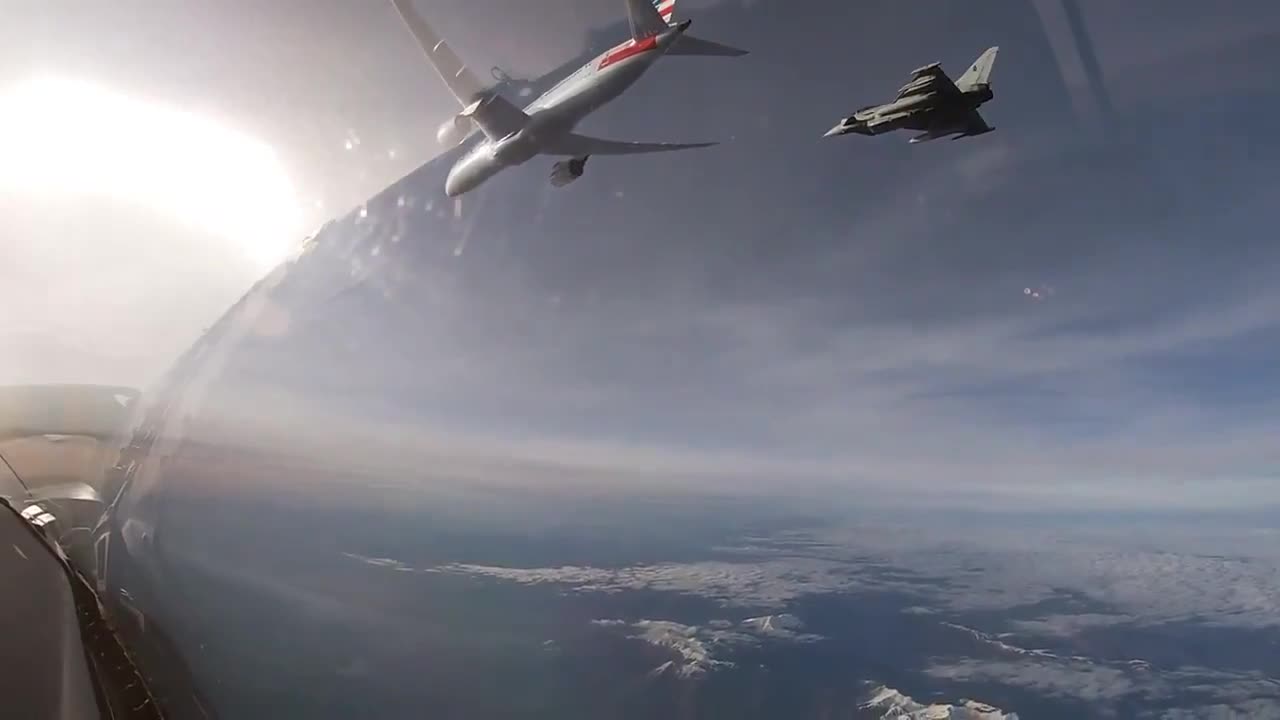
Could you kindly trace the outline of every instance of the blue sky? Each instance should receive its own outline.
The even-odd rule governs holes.
[[[717,150],[654,161],[598,163],[589,181],[557,194],[542,186],[538,164],[508,173],[465,204],[458,221],[432,201],[444,168],[427,168],[371,204],[364,224],[333,231],[358,278],[334,308],[310,308],[360,338],[354,355],[317,372],[308,388],[346,389],[353,408],[488,438],[493,452],[503,454],[514,440],[554,448],[562,462],[609,456],[619,465],[805,480],[910,502],[1108,508],[1231,507],[1276,501],[1276,328],[1280,297],[1267,281],[1276,258],[1266,229],[1274,220],[1274,143],[1263,134],[1258,107],[1277,98],[1229,86],[1189,107],[1157,88],[1114,99],[1118,114],[1105,132],[1093,132],[1067,102],[1051,51],[1024,30],[1036,18],[1023,6],[1003,34],[982,22],[924,25],[923,37],[858,48],[901,60],[847,65],[797,59],[821,40],[814,22],[797,18],[761,26],[727,11],[706,16],[702,32],[773,44],[743,67],[667,63],[591,126],[613,136],[687,140],[729,131],[736,142]],[[933,58],[958,66],[989,41],[1004,47],[989,115],[1002,132],[980,141],[909,148],[895,138],[819,143],[806,131],[825,122],[811,106],[852,107],[892,90],[908,69]],[[880,8],[864,25],[900,23],[895,10]],[[1171,48],[1166,74],[1177,77],[1183,55]],[[798,87],[778,80],[803,68],[808,81]],[[351,376],[373,364],[379,372],[363,382]]]
[[[1148,9],[1081,2],[1115,114],[1091,107],[1044,2],[927,7],[895,3],[815,3],[804,12],[763,2],[692,9],[701,35],[754,49],[742,60],[671,58],[582,129],[609,137],[671,141],[726,140],[720,148],[665,157],[593,161],[586,179],[561,192],[547,186],[544,160],[506,173],[454,209],[440,194],[444,161],[421,169],[321,236],[321,248],[287,276],[275,304],[287,323],[236,357],[232,398],[268,389],[301,416],[328,419],[327,429],[397,427],[417,437],[452,438],[438,448],[488,460],[525,455],[569,465],[674,478],[713,476],[724,486],[835,488],[903,503],[1106,508],[1238,507],[1280,501],[1280,363],[1280,291],[1275,290],[1278,145],[1269,126],[1280,99],[1258,68],[1274,65],[1277,10],[1267,3],[1245,3],[1229,18],[1185,1],[1148,4]],[[285,35],[243,30],[245,21],[213,12],[209,26],[276,71],[253,73],[243,58],[214,63],[199,52],[160,75],[149,90],[190,103],[184,79],[203,78],[196,99],[251,126],[279,150],[304,196],[324,198],[313,220],[360,202],[436,153],[429,140],[451,106],[388,7],[356,11],[322,5]],[[937,60],[956,70],[992,43],[1002,47],[987,117],[999,132],[973,140],[906,146],[904,137],[820,139],[841,114],[891,95],[912,68]],[[535,74],[578,52],[588,29],[620,14],[620,3],[565,2],[513,23],[493,3],[423,2],[465,56]],[[195,325],[174,300],[182,290],[158,284],[143,306],[164,328]],[[234,294],[226,282],[188,290],[205,318]],[[144,58],[131,55],[117,67],[119,83],[136,85]],[[155,15],[158,32],[179,19]],[[260,104],[285,88],[285,103]]]

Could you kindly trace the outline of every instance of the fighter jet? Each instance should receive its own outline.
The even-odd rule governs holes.
[[[575,133],[575,128],[586,116],[620,96],[663,55],[741,56],[745,51],[687,35],[691,20],[674,23],[675,0],[625,0],[632,37],[591,60],[522,109],[504,97],[494,88],[486,88],[438,35],[413,9],[411,0],[392,0],[393,4],[462,109],[439,128],[436,139],[449,147],[463,143],[477,129],[485,136],[456,162],[446,178],[445,194],[454,198],[474,189],[504,169],[522,164],[539,155],[570,157],[554,164],[550,178],[553,185],[563,186],[580,178],[590,155],[622,155],[661,152],[707,147],[716,143],[647,143],[606,140]]]
[[[980,106],[993,98],[989,78],[999,47],[991,47],[979,56],[964,74],[953,83],[937,62],[914,70],[909,82],[900,89],[895,100],[887,104],[864,107],[842,121],[824,135],[829,136],[849,134],[876,135],[899,129],[923,131],[909,140],[913,144],[950,136],[954,139],[985,134],[993,130],[977,111]]]

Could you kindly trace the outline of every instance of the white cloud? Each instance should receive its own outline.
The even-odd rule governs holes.
[[[952,720],[1018,720],[1018,713],[1008,713],[989,705],[971,700],[961,700],[954,704],[937,703],[924,705],[895,689],[884,686],[879,686],[873,690],[868,700],[860,706],[865,710],[882,711],[881,719],[920,720],[934,720],[945,718]]]
[[[676,622],[660,620],[642,620],[631,625],[639,633],[630,637],[670,650],[682,658],[676,672],[681,677],[691,677],[703,674],[712,669],[733,667],[733,662],[716,659],[713,654],[723,648],[756,644],[758,640],[746,634],[684,625]]]
[[[1008,654],[1058,659],[1058,655],[1050,651],[1042,649],[1027,649],[1006,642],[976,629],[953,623],[945,622],[941,625],[967,634],[980,642],[997,650]]]
[[[1080,626],[1097,626],[1108,622],[1149,624],[1184,621],[1247,627],[1265,627],[1280,624],[1280,550],[1249,527],[1227,528],[1201,523],[1172,523],[1104,529],[1064,529],[1020,524],[1010,528],[996,522],[931,527],[904,523],[852,524],[846,528],[821,530],[812,536],[823,543],[822,556],[833,560],[871,558],[922,576],[945,579],[946,586],[908,585],[897,589],[931,598],[930,606],[958,610],[1007,609],[1059,597],[1065,589],[1115,609],[1114,613],[1089,612],[1073,622]],[[1056,614],[1038,618],[1040,626],[1014,626],[1023,629],[1069,628],[1068,621]]]
[[[936,614],[937,611],[933,609],[921,606],[911,606],[903,609],[901,612],[908,615],[931,615]]]
[[[462,564],[451,564],[438,567],[433,571],[486,576],[522,584],[562,584],[577,592],[615,593],[642,589],[694,594],[717,600],[726,606],[770,608],[784,607],[791,600],[806,595],[873,587],[875,582],[859,576],[848,564],[815,560],[788,558],[738,563],[717,561],[647,565],[614,569],[574,566],[551,568],[510,568]],[[780,633],[787,628],[775,628]]]
[[[1093,613],[1081,613],[1079,614],[1052,614],[1032,620],[1012,621],[1011,626],[1021,633],[1038,637],[1066,638],[1074,636],[1085,630],[1096,628],[1139,622],[1139,619],[1129,615]]]
[[[1086,630],[1118,624],[1140,626],[1177,622],[1253,627],[1275,626],[1277,614],[1261,598],[1280,596],[1280,586],[1275,577],[1276,549],[1255,546],[1258,534],[1247,528],[1186,530],[1180,533],[1166,526],[1161,550],[1146,548],[1146,533],[1134,526],[1119,535],[1110,530],[1065,532],[1019,528],[984,528],[963,523],[953,528],[873,525],[780,537],[774,550],[765,539],[753,538],[742,562],[667,563],[620,568],[566,566],[555,568],[510,568],[456,564],[427,568],[427,572],[463,573],[525,584],[555,584],[573,592],[617,593],[635,590],[685,593],[713,599],[725,607],[787,607],[805,595],[885,590],[922,600],[907,611],[926,623],[937,617],[939,626],[971,637],[984,648],[982,657],[935,657],[924,673],[933,679],[980,685],[994,683],[1022,688],[1040,695],[1084,701],[1103,708],[1122,700],[1156,706],[1190,702],[1186,711],[1168,717],[1213,717],[1223,711],[1267,713],[1280,705],[1280,681],[1258,672],[1164,666],[1139,658],[1094,658],[1037,648],[1022,637],[1061,639]],[[728,665],[731,651],[768,641],[811,642],[822,638],[806,632],[800,618],[784,612],[732,620],[721,616],[695,626],[668,620],[595,620],[594,624],[669,650],[677,657],[652,671],[691,677]],[[1087,603],[1089,597],[1116,607],[1116,612],[1055,613],[1007,622],[1008,633],[993,633],[945,619],[950,613],[1014,608],[1050,598]],[[398,569],[396,560],[364,558],[371,565]],[[1212,554],[1234,548],[1245,556]],[[902,706],[911,713],[928,708]]]
[[[1160,674],[1180,692],[1200,694],[1207,698],[1233,704],[1262,700],[1268,701],[1275,707],[1280,707],[1280,680],[1258,672],[1233,672],[1200,667],[1184,667]]]
[[[925,672],[935,678],[967,683],[984,683],[995,682],[1018,686],[1045,696],[1067,696],[1090,702],[1113,701],[1138,691],[1140,685],[1122,671],[1111,667],[1084,664],[1063,666],[1023,661],[1013,662],[981,660],[963,660],[929,667]]]
[[[606,628],[628,628],[637,632],[630,637],[670,650],[679,655],[679,661],[668,661],[654,669],[653,674],[658,675],[669,671],[686,678],[700,675],[716,668],[734,667],[732,661],[720,659],[716,656],[733,648],[759,645],[764,640],[805,643],[821,640],[821,636],[801,632],[803,623],[793,615],[783,614],[749,618],[738,623],[723,619],[712,620],[701,626],[689,625],[667,620],[642,620],[632,623],[616,619],[596,619],[591,624]]]
[[[1141,664],[1099,663],[1081,659],[1036,658],[1011,661],[966,658],[947,662],[938,662],[926,669],[926,674],[934,678],[967,683],[995,683],[1023,688],[1043,696],[1069,698],[1086,702],[1101,709],[1121,699],[1140,699],[1143,703],[1154,706],[1191,700],[1206,703],[1205,707],[1189,710],[1174,710],[1160,717],[1177,718],[1203,717],[1199,713],[1208,713],[1211,718],[1223,708],[1250,708],[1266,717],[1280,709],[1280,682],[1255,672],[1226,672],[1194,667],[1160,671]],[[1243,717],[1256,717],[1246,712]]]
[[[1252,720],[1280,720],[1280,703],[1272,700],[1258,699],[1248,700],[1234,704],[1214,704],[1192,708],[1168,710],[1159,716],[1160,720],[1241,720],[1245,718]]]
[[[1088,628],[1117,624],[1154,625],[1171,621],[1239,627],[1272,627],[1280,623],[1280,549],[1259,542],[1256,532],[1244,527],[1232,531],[1163,524],[1158,548],[1147,547],[1146,535],[1132,527],[1127,534],[1080,530],[1073,531],[961,524],[953,528],[902,524],[864,523],[810,533],[802,557],[793,548],[804,533],[781,537],[777,546],[756,540],[741,551],[742,560],[652,564],[618,568],[583,567],[513,568],[459,564],[443,565],[431,571],[485,576],[525,584],[560,584],[576,592],[614,593],[641,589],[691,594],[713,599],[726,606],[780,608],[803,596],[843,592],[890,591],[920,600],[910,614],[946,611],[1000,610],[1026,606],[1072,593],[1110,608],[1113,612],[1055,613],[1018,620],[1005,629],[1034,637],[1063,637]],[[1020,649],[1013,641],[957,625],[963,631],[977,634],[978,639],[1034,655],[1044,651]]]
[[[1042,661],[996,661],[968,659],[954,662],[937,664],[928,668],[925,673],[934,678],[969,683],[996,682],[1025,688],[1047,696],[1067,696],[1090,702],[1109,701],[1134,694],[1143,687],[1131,675],[1120,669],[1083,663],[1060,665]]]
[[[355,553],[344,552],[344,556],[362,563],[376,567],[385,568],[400,571],[412,571],[413,569],[402,562],[391,558],[379,558],[363,556]]]
[[[767,637],[798,642],[815,642],[823,639],[821,635],[802,632],[804,624],[797,616],[787,613],[783,613],[750,618],[742,621],[741,626],[750,632]]]

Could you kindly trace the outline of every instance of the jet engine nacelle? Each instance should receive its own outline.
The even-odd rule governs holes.
[[[989,84],[983,83],[972,86],[965,91],[966,96],[976,99],[979,104],[985,103],[993,99],[994,94]]]
[[[586,161],[590,156],[581,156],[558,162],[554,164],[550,178],[551,183],[557,187],[563,187],[575,181],[584,174]]]
[[[461,143],[470,133],[472,129],[472,119],[457,115],[442,123],[437,132],[437,139],[440,144],[446,147],[453,147]]]

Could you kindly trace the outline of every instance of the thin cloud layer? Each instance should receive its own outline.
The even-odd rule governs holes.
[[[756,563],[707,562],[683,564],[668,564],[617,569],[582,567],[540,568],[505,568],[460,564],[445,565],[434,570],[438,572],[478,575],[529,585],[549,583],[565,585],[579,592],[614,593],[644,589],[700,595],[717,600],[727,606],[778,608],[801,596],[869,586],[868,582],[851,575],[842,563],[800,560],[788,558]]]
[[[1127,668],[1101,665],[1083,661],[1058,662],[1045,660],[998,661],[968,659],[954,662],[934,664],[925,673],[935,679],[968,683],[997,683],[1030,690],[1041,696],[1069,698],[1086,702],[1102,711],[1120,701],[1138,702],[1145,706],[1166,704],[1171,700],[1192,707],[1169,711],[1160,717],[1211,717],[1227,708],[1238,717],[1273,717],[1280,709],[1280,682],[1257,672],[1226,672],[1192,667],[1157,672],[1145,667]]]
[[[549,568],[508,568],[459,564],[443,565],[431,571],[483,576],[523,584],[558,584],[577,592],[664,591],[702,596],[732,607],[785,608],[801,597],[834,593],[891,592],[925,600],[928,610],[957,612],[1010,610],[1064,597],[1064,593],[1076,593],[1116,612],[1108,614],[1088,610],[1077,616],[1058,613],[1013,622],[1010,628],[1031,637],[1080,632],[1109,625],[1152,625],[1180,622],[1247,628],[1277,627],[1280,609],[1280,555],[1229,556],[1205,554],[1209,548],[1228,546],[1209,537],[1199,538],[1199,552],[1149,551],[1140,536],[1098,538],[1082,532],[991,531],[869,524],[850,531],[817,533],[818,541],[799,554],[787,544],[772,550],[767,542],[744,549],[742,562],[715,561],[648,565],[620,568],[569,567]],[[1030,648],[940,619],[940,623],[971,635],[998,650],[1020,655],[1058,658],[1053,652]],[[1182,535],[1184,544],[1194,529],[1168,527],[1165,532]],[[1238,540],[1248,542],[1254,534],[1242,530]]]

